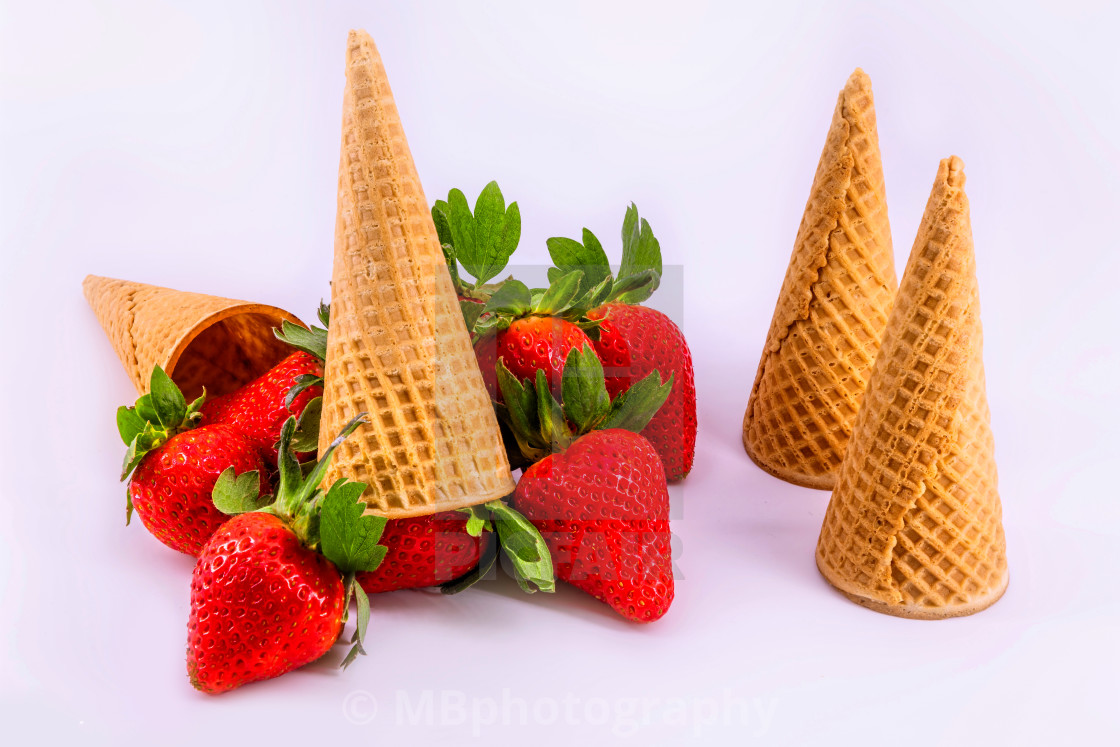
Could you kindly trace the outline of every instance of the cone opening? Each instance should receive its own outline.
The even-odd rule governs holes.
[[[231,392],[261,375],[292,352],[292,348],[275,337],[273,330],[287,320],[302,324],[297,318],[277,308],[255,304],[245,304],[224,309],[201,321],[180,343],[169,359],[165,369],[189,400],[199,396],[204,387],[209,396],[218,396]]]

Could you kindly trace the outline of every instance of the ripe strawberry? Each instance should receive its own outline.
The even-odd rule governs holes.
[[[237,514],[218,529],[203,549],[192,576],[190,617],[188,623],[187,671],[193,686],[209,694],[219,694],[250,682],[276,677],[321,657],[331,648],[343,629],[351,593],[358,599],[358,619],[353,648],[342,664],[347,665],[361,650],[369,614],[368,597],[354,581],[356,573],[375,570],[386,549],[376,544],[386,520],[364,515],[365,504],[359,498],[366,484],[338,480],[325,495],[319,486],[334,448],[361,423],[363,416],[354,419],[304,479],[290,446],[297,425],[294,416],[285,421],[280,434],[279,490],[274,502],[263,507],[256,496],[257,475],[224,472],[214,489],[213,504],[226,513]]]
[[[193,687],[214,695],[253,681],[275,677],[319,658],[331,648],[342,631],[345,596],[342,577],[336,567],[320,554],[309,549],[281,518],[255,511],[230,518],[205,546],[193,573],[191,587],[191,610],[188,626],[188,671]]]
[[[263,471],[264,465],[258,449],[238,430],[222,424],[195,427],[203,397],[188,406],[181,391],[158,365],[151,374],[150,393],[140,397],[134,407],[120,407],[117,414],[118,429],[128,448],[121,479],[132,476],[127,489],[128,500],[126,521],[130,521],[134,509],[150,532],[168,547],[195,556],[225,518],[212,504],[211,492],[220,474],[230,466],[239,472]]]
[[[481,555],[490,544],[491,535],[471,536],[467,530],[467,516],[454,510],[425,516],[389,520],[380,541],[387,549],[386,557],[374,572],[358,574],[357,579],[365,591],[370,594],[403,589],[435,586],[459,578],[477,566]]]
[[[663,468],[656,451],[643,437],[626,429],[597,430],[582,436],[564,451],[547,457],[525,470],[511,502],[540,530],[551,551],[557,577],[604,602],[626,618],[636,622],[652,622],[664,615],[673,600],[674,590],[670,551],[669,500]]]
[[[203,426],[174,435],[162,445],[148,453],[135,470],[128,487],[128,495],[136,512],[149,532],[169,547],[197,557],[206,542],[227,517],[214,507],[211,494],[218,476],[227,468],[232,467],[238,473],[256,470],[263,473],[265,466],[258,450],[245,436],[231,426],[217,424]]]
[[[306,352],[298,351],[288,356],[266,373],[232,393],[208,401],[200,408],[205,423],[222,423],[235,426],[275,464],[277,457],[277,443],[282,425],[290,415],[300,417],[309,403],[322,393],[321,385],[317,383],[298,388],[293,398],[288,396],[297,385],[310,379],[320,382],[323,372],[322,361]]]
[[[691,354],[681,331],[667,316],[651,308],[620,303],[610,303],[588,312],[589,319],[602,320],[594,346],[604,366],[607,390],[612,397],[626,391],[631,384],[658,370],[663,376],[673,374],[674,388],[666,402],[642,432],[659,453],[669,481],[682,480],[691,469],[694,457],[697,425],[696,416],[696,396]]]
[[[496,360],[502,359],[509,371],[520,379],[534,378],[537,370],[545,371],[551,391],[559,393],[565,359],[571,350],[580,349],[591,342],[586,333],[575,324],[560,318],[545,316],[529,316],[512,321],[507,329],[481,337],[475,345],[475,350],[491,399],[501,401],[495,369]]]
[[[562,406],[552,398],[541,371],[534,385],[522,384],[500,363],[497,371],[507,406],[505,412],[522,450],[543,456],[523,473],[511,503],[542,532],[551,552],[557,577],[600,599],[628,619],[639,622],[655,621],[666,612],[673,598],[668,495],[663,466],[654,448],[639,434],[670,393],[673,381],[659,384],[655,373],[631,386],[626,394],[611,401],[606,391],[601,364],[590,347],[572,352],[566,361],[563,385],[565,400]]]

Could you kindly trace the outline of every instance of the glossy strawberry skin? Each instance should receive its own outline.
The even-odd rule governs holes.
[[[192,576],[187,658],[188,673],[193,686],[207,694],[218,694],[254,681],[273,678],[318,659],[332,647],[342,630],[345,598],[342,578],[332,562],[306,547],[281,519],[264,513],[245,513],[232,518],[218,530],[204,548]]]
[[[623,430],[592,431],[576,440],[567,450],[547,457],[525,470],[511,502],[542,532],[552,554],[556,576],[611,606],[622,616],[637,623],[657,620],[668,610],[674,595],[670,542],[669,501],[663,467],[655,450],[642,436]]]
[[[603,319],[598,340],[593,343],[603,365],[608,393],[613,398],[655,370],[664,378],[674,375],[674,385],[669,397],[642,432],[660,455],[669,481],[682,480],[690,471],[694,461],[697,426],[696,409],[696,393],[691,355],[682,332],[667,316],[656,310],[641,306],[621,304],[608,304],[590,312],[588,318]]]
[[[500,358],[508,370],[520,380],[535,380],[537,370],[544,370],[551,390],[559,400],[564,363],[569,352],[592,344],[587,335],[576,324],[554,317],[532,316],[515,320],[508,328],[494,335],[485,335],[475,344],[475,350],[486,385],[492,399],[501,402],[497,384],[496,363]]]
[[[374,572],[357,573],[357,580],[365,591],[370,594],[403,589],[435,586],[460,577],[477,566],[480,555],[491,540],[490,532],[484,532],[481,537],[471,537],[466,531],[466,514],[452,511],[425,516],[389,520],[379,542],[389,550],[380,566]]]
[[[277,459],[276,445],[284,422],[292,415],[299,417],[310,400],[323,394],[320,386],[306,388],[294,399],[290,410],[285,404],[285,400],[298,375],[323,376],[322,362],[306,352],[299,351],[290,355],[264,374],[236,391],[207,401],[201,409],[204,423],[222,423],[237,426],[262,452],[274,466]]]
[[[265,466],[258,449],[238,430],[228,425],[216,424],[196,428],[173,436],[164,444],[146,455],[133,473],[128,490],[134,509],[149,532],[169,547],[197,557],[210,536],[229,518],[214,507],[212,497],[213,486],[221,472],[232,466],[236,474],[257,470],[262,477],[262,490],[268,490],[264,480]]]

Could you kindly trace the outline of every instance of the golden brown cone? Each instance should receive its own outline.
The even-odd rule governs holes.
[[[743,422],[743,442],[748,454],[762,469],[788,482],[814,488],[831,489],[844,453],[897,286],[871,84],[867,75],[857,68],[840,93],[766,341]]]
[[[324,484],[343,477],[369,484],[364,497],[373,512],[392,518],[422,515],[478,504],[507,495],[515,488],[497,422],[472,346],[378,51],[368,33],[351,30],[348,41],[331,310],[320,444],[321,451],[359,412],[369,412],[369,419],[336,452]]]
[[[276,339],[272,330],[286,320],[302,325],[295,316],[275,307],[203,294],[179,291],[147,284],[90,275],[83,282],[83,291],[139,394],[147,393],[153,366],[160,365],[180,387],[189,400],[199,396],[204,386],[208,394],[216,396],[230,392],[262,374],[293,351],[290,347]]]
[[[817,549],[817,566],[828,581],[854,601],[881,612],[906,617],[932,619],[972,614],[992,604],[1001,597],[1009,580],[982,356],[982,331],[971,227],[962,161],[955,157],[942,160],[874,368],[866,397],[825,518]]]

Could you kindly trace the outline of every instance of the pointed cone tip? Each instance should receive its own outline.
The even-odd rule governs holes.
[[[963,188],[965,184],[966,178],[964,171],[964,161],[959,157],[954,155],[941,161],[939,171],[945,172],[945,180],[948,185],[955,188]]]
[[[871,78],[858,66],[849,77],[844,87],[844,92],[848,94],[858,92],[867,91],[871,91]]]

